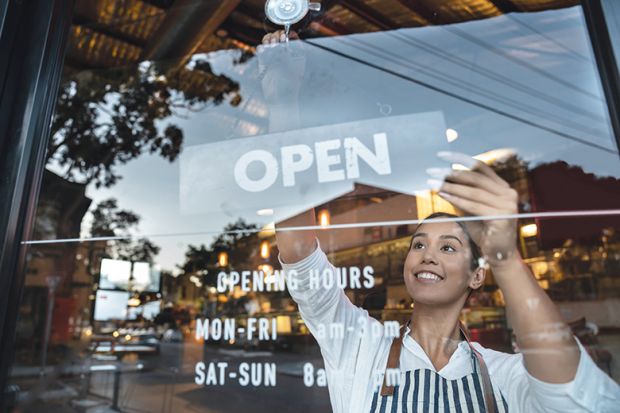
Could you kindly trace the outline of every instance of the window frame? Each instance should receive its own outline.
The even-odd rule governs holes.
[[[615,42],[616,47],[620,47],[620,40],[616,38],[613,43],[610,36],[604,9],[600,0],[582,0],[581,3],[597,67],[606,101],[613,133],[616,143],[616,149],[620,152],[620,74],[614,52],[613,44]]]
[[[44,168],[45,154],[50,133],[52,115],[55,106],[74,6],[74,0],[7,0],[0,8],[0,170],[2,177],[0,185],[0,209],[0,410],[5,412],[6,406],[1,403],[11,403],[5,395],[9,371],[12,365],[15,331],[24,280],[24,265],[26,261],[26,250],[20,242],[31,233]]]

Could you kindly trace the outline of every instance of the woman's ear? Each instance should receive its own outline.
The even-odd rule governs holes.
[[[471,280],[470,281],[469,286],[472,290],[476,290],[480,288],[484,283],[486,275],[486,271],[485,268],[480,266],[480,267],[476,268],[472,274]]]

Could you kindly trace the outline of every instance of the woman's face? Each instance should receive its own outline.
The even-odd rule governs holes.
[[[484,269],[471,270],[471,252],[467,236],[458,224],[451,222],[443,223],[426,223],[419,226],[414,234],[412,244],[406,259],[404,267],[404,278],[407,289],[414,302],[430,305],[450,305],[467,296],[469,288],[476,289],[480,287],[484,281]]]

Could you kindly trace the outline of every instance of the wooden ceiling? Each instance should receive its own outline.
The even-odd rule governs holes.
[[[265,33],[279,29],[265,19],[263,0],[77,0],[75,9],[66,64],[75,69],[102,69],[136,63],[145,60],[184,60],[193,54],[223,49],[237,48],[251,50],[259,44]],[[488,18],[512,12],[531,12],[577,5],[580,0],[323,0],[321,12],[312,12],[295,27],[303,38],[334,36],[430,25],[441,25]]]

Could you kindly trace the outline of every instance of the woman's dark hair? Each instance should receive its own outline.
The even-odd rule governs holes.
[[[458,224],[465,234],[466,234],[471,252],[472,257],[470,267],[472,271],[479,267],[479,260],[482,255],[479,247],[472,238],[468,230],[463,221],[452,221],[457,224]],[[437,212],[430,215],[424,218],[418,227],[423,224],[427,221],[436,218],[458,218],[458,216],[449,213],[441,212]],[[414,233],[411,240],[410,245],[411,250],[413,243],[413,239]]]

